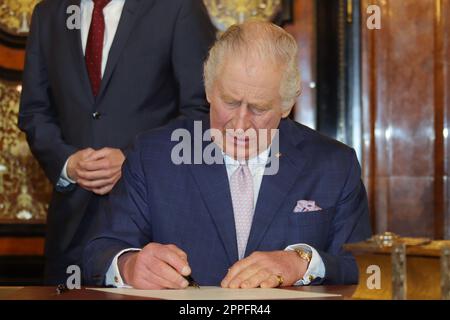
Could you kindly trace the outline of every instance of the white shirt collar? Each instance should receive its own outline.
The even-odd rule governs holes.
[[[254,157],[246,161],[251,173],[253,176],[257,173],[263,173],[268,160],[269,155],[270,151],[270,147],[265,150]],[[233,158],[228,155],[222,151],[224,158],[224,162],[226,166],[228,171],[232,174],[239,166],[240,162]]]

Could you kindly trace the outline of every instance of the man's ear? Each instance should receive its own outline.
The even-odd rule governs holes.
[[[293,106],[290,107],[290,108],[283,110],[282,111],[282,117],[283,119],[287,117],[288,117],[291,112],[293,108]]]
[[[206,98],[209,104],[211,104],[210,94],[208,90],[206,93]]]

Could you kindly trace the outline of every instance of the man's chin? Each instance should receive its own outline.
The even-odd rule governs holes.
[[[258,155],[256,150],[250,149],[247,147],[237,147],[235,144],[232,148],[228,146],[226,147],[224,152],[229,156],[236,160],[240,161],[244,161],[252,158]]]

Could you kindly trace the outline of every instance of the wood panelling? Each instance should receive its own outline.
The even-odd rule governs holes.
[[[44,253],[44,237],[0,237],[0,256],[42,256]]]
[[[25,51],[23,50],[10,48],[0,45],[0,67],[6,69],[19,70],[23,70],[24,64]]]
[[[366,10],[368,5],[379,5],[382,13],[382,30],[368,30],[363,18],[362,29],[363,145],[363,172],[369,195],[374,228],[375,232],[391,231],[410,236],[426,236],[436,238],[450,237],[449,230],[449,217],[447,176],[448,140],[445,134],[448,123],[448,114],[450,110],[449,97],[448,65],[450,61],[449,46],[449,34],[450,0],[430,0],[408,1],[385,0],[381,1],[364,0],[361,8],[363,17],[367,17]]]
[[[445,64],[450,61],[450,56],[445,57],[448,35],[449,37],[448,29],[449,25],[447,23],[448,18],[442,10],[449,9],[447,0],[435,0],[435,7],[434,32],[434,53],[435,57],[434,62],[434,103],[435,109],[434,118],[435,140],[434,165],[434,193],[435,213],[434,224],[435,236],[439,238],[443,238],[445,234],[445,208],[444,203],[445,199],[444,188],[445,165],[444,136],[444,117],[446,105],[445,106],[446,95],[447,95],[445,86],[446,76]]]
[[[443,189],[442,193],[443,197],[443,207],[444,233],[446,238],[450,238],[450,185],[449,181],[450,169],[450,143],[448,133],[449,135],[450,123],[450,42],[450,0],[445,0],[440,2],[440,8],[442,20],[438,26],[442,32],[442,50],[439,54],[443,62],[439,65],[442,69],[442,81],[443,95],[444,97],[442,102],[443,104],[443,142],[442,140],[443,148]]]
[[[297,41],[299,48],[299,64],[302,81],[302,93],[297,102],[294,112],[294,116],[295,120],[312,128],[316,128],[316,37],[315,0],[294,0],[294,22],[284,27]]]

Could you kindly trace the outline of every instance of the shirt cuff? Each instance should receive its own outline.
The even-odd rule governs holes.
[[[60,177],[57,183],[58,186],[65,187],[69,186],[71,184],[76,184],[76,182],[69,178],[67,172],[68,159],[67,159],[60,174]]]
[[[293,285],[296,286],[309,285],[313,281],[318,278],[325,278],[325,266],[321,257],[319,253],[312,247],[308,245],[304,244],[295,244],[287,247],[284,251],[292,251],[296,249],[302,249],[308,251],[312,253],[312,257],[308,267],[302,279],[301,279]]]
[[[133,251],[137,252],[141,251],[141,249],[135,248],[129,248],[121,251],[115,256],[106,274],[105,280],[105,284],[108,286],[113,286],[119,288],[132,288],[132,287],[124,283],[122,277],[121,277],[118,265],[118,258],[123,254],[127,252]]]

